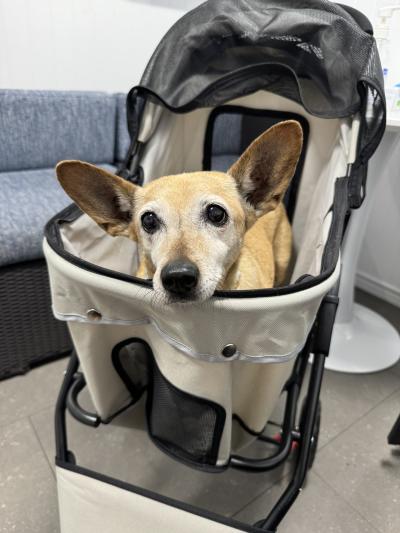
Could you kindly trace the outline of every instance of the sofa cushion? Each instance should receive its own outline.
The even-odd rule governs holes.
[[[71,203],[71,199],[66,195],[55,177],[54,169],[46,169],[0,173],[0,266],[8,265],[13,263],[35,259],[42,257],[42,243],[44,226],[51,217]],[[115,167],[108,164],[102,166],[114,173]]]
[[[60,160],[72,158],[86,160],[96,163],[103,162],[114,163],[116,147],[117,99],[115,95],[98,92],[0,90],[0,172],[24,169],[51,168]]]

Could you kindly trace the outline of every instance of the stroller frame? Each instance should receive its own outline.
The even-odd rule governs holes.
[[[293,188],[297,208],[292,224],[297,257],[289,286],[247,291],[217,291],[206,307],[193,305],[190,311],[153,305],[151,281],[133,277],[135,254],[127,238],[115,254],[113,244],[97,225],[72,205],[54,217],[47,225],[44,251],[48,262],[55,317],[69,322],[75,349],[65,374],[55,410],[56,458],[62,533],[108,531],[116,526],[130,532],[133,520],[141,533],[169,530],[176,532],[275,531],[301,491],[317,449],[320,421],[320,391],[338,304],[340,248],[352,209],[360,207],[364,199],[368,162],[384,134],[386,111],[381,67],[371,25],[359,12],[325,0],[307,0],[301,13],[293,0],[252,0],[250,9],[248,0],[209,0],[182,18],[165,36],[151,58],[140,83],[127,96],[127,119],[131,142],[120,176],[139,185],[163,175],[211,168],[207,157],[243,153],[240,135],[212,149],[215,122],[210,120],[216,110],[234,106],[251,114],[287,118],[287,113],[305,116],[308,150],[300,174],[307,176],[306,188]],[[270,471],[286,461],[294,448],[298,448],[288,484],[269,514],[251,526],[78,466],[67,440],[66,413],[92,428],[108,423],[135,403],[146,390],[147,433],[157,447],[180,462],[210,472],[233,468],[252,473]],[[286,395],[279,439],[268,437],[264,427],[282,390]],[[238,455],[254,439],[274,446],[274,452],[259,459]],[[96,412],[89,412],[81,406],[78,396],[87,383]],[[312,354],[305,401],[298,417],[300,394]],[[131,371],[139,382],[121,373],[122,357],[133,360]],[[223,353],[227,345],[236,347],[233,356]],[[241,131],[241,118],[231,132]],[[257,372],[252,362],[269,372]]]
[[[302,490],[308,470],[312,466],[317,449],[320,419],[320,393],[324,371],[325,359],[329,354],[330,341],[337,308],[338,302],[338,284],[323,299],[316,320],[303,349],[297,357],[292,373],[283,390],[287,394],[281,430],[281,437],[278,441],[263,435],[258,435],[259,439],[278,446],[277,452],[268,457],[260,459],[248,458],[236,455],[231,455],[230,467],[250,472],[264,472],[279,467],[289,457],[294,443],[298,444],[298,451],[290,481],[280,498],[265,518],[255,523],[253,531],[262,531],[275,532],[280,523]],[[99,416],[82,408],[77,397],[86,385],[83,375],[78,372],[79,360],[74,350],[70,359],[57,400],[55,412],[56,462],[76,464],[75,456],[68,446],[66,426],[66,410],[79,422],[92,427],[98,427],[102,422]],[[300,393],[304,381],[307,365],[313,353],[307,393],[301,415],[299,427],[296,423]]]

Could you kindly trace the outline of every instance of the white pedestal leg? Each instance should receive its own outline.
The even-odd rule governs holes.
[[[354,302],[354,292],[356,269],[367,222],[374,199],[374,191],[377,185],[388,178],[388,160],[400,147],[400,135],[392,136],[392,142],[383,142],[377,155],[372,159],[368,180],[367,190],[368,194],[361,208],[353,212],[346,233],[342,257],[342,271],[339,294],[340,301],[332,338],[329,356],[326,361],[326,368],[340,372],[357,373],[367,373],[379,371],[394,365],[400,359],[400,338],[395,328],[380,315]]]

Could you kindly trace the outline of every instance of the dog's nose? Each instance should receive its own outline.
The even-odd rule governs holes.
[[[161,272],[161,280],[164,287],[167,291],[175,295],[182,296],[187,296],[194,290],[197,285],[199,277],[199,270],[195,264],[187,260],[176,260],[169,263],[164,266]]]

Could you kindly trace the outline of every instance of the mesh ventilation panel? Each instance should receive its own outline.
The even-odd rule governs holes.
[[[140,339],[130,339],[118,344],[114,349],[112,354],[112,358],[114,366],[135,401],[139,399],[148,384],[149,376],[149,363],[151,360],[152,354],[148,345]]]
[[[148,403],[148,425],[151,436],[162,449],[173,456],[193,464],[200,464],[215,465],[217,457],[219,444],[225,420],[225,412],[223,408],[215,403],[186,393],[178,389],[165,379],[154,361],[152,388],[149,392]]]
[[[211,469],[215,466],[217,459],[219,446],[226,418],[225,411],[221,406],[208,400],[191,395],[177,388],[164,377],[160,371],[155,360],[150,346],[142,339],[134,338],[123,341],[114,347],[112,358],[114,366],[135,401],[139,399],[147,388],[147,399],[146,404],[148,431],[155,444],[168,454],[175,458],[193,466],[199,466]]]

